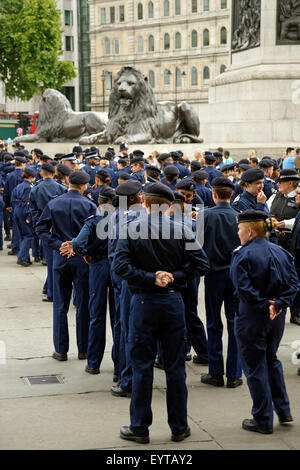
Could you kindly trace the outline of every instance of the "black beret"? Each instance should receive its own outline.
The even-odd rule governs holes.
[[[265,220],[269,217],[267,213],[263,211],[253,210],[255,209],[249,209],[243,212],[238,215],[238,223],[247,222],[253,222],[258,221]]]
[[[203,180],[208,179],[208,173],[206,171],[202,170],[198,170],[194,172],[193,171],[192,178],[196,177],[197,179],[201,179]]]
[[[196,187],[196,184],[193,179],[189,178],[183,178],[181,181],[176,184],[176,190],[179,189],[181,189],[189,191],[194,191]]]
[[[33,168],[27,167],[24,169],[24,173],[25,173],[29,176],[36,177],[36,172]]]
[[[114,155],[115,155],[115,151],[113,147],[108,147],[107,150],[108,151],[112,153]]]
[[[158,161],[163,161],[171,157],[171,154],[169,153],[163,153],[161,154],[157,157]]]
[[[264,174],[263,170],[255,168],[250,168],[252,169],[248,169],[242,174],[241,179],[242,181],[251,183],[252,182],[259,180],[264,179]]]
[[[12,155],[8,153],[7,153],[3,155],[3,160],[8,161],[12,161],[13,159]]]
[[[229,179],[223,176],[219,176],[219,177],[214,178],[211,183],[211,186],[214,187],[228,187],[232,189],[236,188],[235,187],[234,183]]]
[[[206,156],[213,155],[211,151],[205,151],[204,154]]]
[[[130,180],[124,182],[117,186],[116,190],[115,191],[117,195],[124,196],[129,196],[134,195],[140,192],[142,188],[142,184],[138,181],[134,179],[130,179]]]
[[[15,160],[22,163],[26,163],[27,161],[25,157],[21,156],[14,156],[14,160]]]
[[[51,171],[51,173],[55,173],[55,169],[51,163],[44,163],[44,165],[43,163],[41,167],[42,169],[43,170],[44,170],[50,173]]]
[[[147,183],[144,188],[144,192],[146,195],[150,195],[159,197],[164,198],[170,201],[174,201],[175,197],[173,191],[167,186],[159,182],[155,183]]]
[[[234,169],[237,165],[234,163],[232,164],[227,164],[223,165],[221,169],[220,170],[221,172],[225,171],[229,171],[234,170]]]
[[[174,161],[178,161],[181,155],[179,152],[175,151],[171,151],[170,154],[170,155],[173,159]]]
[[[38,158],[42,161],[45,161],[50,160],[52,159],[48,156],[44,154],[42,155]]]
[[[253,167],[251,165],[243,163],[239,164],[238,163],[238,168],[239,168],[245,171],[249,169],[252,169]]]
[[[164,174],[168,176],[174,176],[179,175],[179,171],[177,167],[171,164],[164,167]]]
[[[110,160],[114,157],[114,153],[108,150],[105,153],[104,157],[99,158],[101,159],[104,160],[102,159]]]
[[[153,165],[147,165],[146,167],[146,171],[150,170],[158,174],[161,174],[161,170],[157,167]]]
[[[127,166],[127,162],[126,159],[122,158],[119,158],[117,163],[119,163],[125,166]]]
[[[23,151],[19,150],[17,150],[14,152],[14,156],[25,157],[26,157],[26,155]]]
[[[61,160],[64,155],[65,154],[60,153],[57,153],[56,155],[55,153],[54,160]]]
[[[199,161],[195,160],[194,159],[191,163],[191,169],[199,170],[203,167],[202,166]]]
[[[217,158],[223,158],[223,154],[221,152],[215,151],[217,152],[213,152],[213,155]]]
[[[185,164],[190,164],[191,163],[189,159],[188,158],[184,158],[183,160]]]
[[[105,170],[101,169],[97,171],[96,174],[97,177],[101,177],[110,178],[110,174]]]
[[[51,162],[52,166],[56,167],[58,165],[58,161],[54,160],[51,160]]]
[[[84,171],[74,171],[70,174],[69,179],[70,183],[73,184],[85,184],[89,182],[90,180],[90,175]]]
[[[175,191],[172,193],[174,193],[175,201],[185,202],[185,196],[179,192]]]
[[[249,164],[250,163],[249,159],[245,158],[247,159],[242,159],[237,163],[242,164]]]
[[[122,171],[119,175],[118,179],[121,179],[125,181],[125,180],[129,180],[132,179],[132,178],[129,173],[128,174],[125,170],[123,173]]]
[[[57,170],[64,175],[68,176],[70,175],[72,171],[71,168],[64,164],[58,164],[57,166]]]
[[[99,196],[110,198],[112,199],[115,195],[115,190],[108,186],[104,185],[102,185],[101,187],[100,185]]]
[[[126,142],[122,142],[120,145],[119,150],[122,151],[124,150],[128,150],[128,146]]]
[[[95,152],[99,153],[99,149],[97,147],[93,146],[91,146],[90,149],[91,152]]]
[[[277,182],[286,181],[297,181],[300,179],[300,175],[298,173],[296,169],[289,168],[291,169],[285,169],[281,170],[279,176],[276,180]]]
[[[205,155],[205,159],[206,163],[212,163],[216,162],[216,157],[212,154],[207,154],[209,155]]]
[[[83,150],[81,146],[74,146],[72,150],[72,152],[76,154],[76,155],[80,155],[83,154]]]
[[[38,148],[35,148],[31,151],[38,155],[43,155],[43,151],[42,150]]]
[[[142,157],[138,156],[136,157],[131,159],[130,163],[131,165],[140,163],[144,163],[144,159]]]
[[[133,156],[139,156],[143,157],[144,153],[142,150],[137,149],[132,152]]]
[[[259,167],[262,168],[269,168],[274,166],[274,161],[270,159],[266,158],[264,159],[262,159],[259,163]]]

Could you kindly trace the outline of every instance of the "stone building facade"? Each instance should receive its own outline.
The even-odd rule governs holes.
[[[89,0],[90,16],[90,33],[91,55],[90,59],[91,73],[91,109],[99,111],[108,110],[108,98],[115,76],[123,65],[135,65],[144,72],[153,88],[157,100],[181,101],[186,100],[200,110],[201,104],[208,103],[208,89],[211,80],[225,71],[229,63],[230,33],[230,0]]]

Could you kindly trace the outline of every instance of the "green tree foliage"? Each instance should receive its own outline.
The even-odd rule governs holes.
[[[62,53],[62,46],[61,39],[62,31],[61,12],[57,10],[56,0],[0,0],[0,78],[5,84],[7,97],[28,100],[36,94],[40,94],[47,88],[59,89],[68,81],[76,76],[75,69],[70,62],[60,60],[59,57]]]

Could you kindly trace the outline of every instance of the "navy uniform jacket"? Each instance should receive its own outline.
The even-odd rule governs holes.
[[[275,300],[276,311],[286,308],[291,305],[300,287],[297,274],[295,269],[293,256],[281,247],[268,241],[263,237],[254,239],[234,251],[231,264],[230,275],[239,299],[242,303],[250,304],[260,311],[269,311],[269,300]]]
[[[266,203],[262,204],[257,202],[257,197],[252,195],[248,191],[244,190],[242,194],[237,198],[233,201],[232,206],[235,209],[240,212],[242,212],[248,209],[260,210],[265,212],[269,215],[270,215],[267,204]]]
[[[93,185],[95,184],[95,176],[97,171],[101,169],[99,164],[95,165],[97,166],[91,166],[88,162],[87,164],[83,166],[81,170],[82,170],[89,174],[90,176],[90,184]]]
[[[204,210],[204,245],[203,247],[209,259],[211,271],[219,271],[229,269],[233,250],[237,248],[240,244],[238,233],[237,217],[238,213],[233,209],[231,207],[229,203],[221,202],[214,207]]]
[[[100,256],[107,259],[108,251],[108,238],[100,239],[97,235],[97,226],[100,221],[105,217],[100,215],[98,216],[92,216],[87,219],[84,224],[76,238],[73,238],[72,243],[73,250],[78,254],[82,256],[88,255],[94,258]]]
[[[206,207],[214,207],[215,205],[212,196],[212,192],[208,187],[201,184],[202,183],[197,183],[196,186],[196,191],[199,197],[203,200],[205,208]]]
[[[175,191],[176,184],[180,181],[182,180],[179,179],[172,183],[171,184],[166,181],[165,177],[162,177],[161,179],[161,183],[166,185],[167,186],[173,191]]]
[[[10,207],[11,205],[11,195],[14,188],[23,181],[22,177],[21,176],[23,173],[23,169],[17,168],[15,168],[15,170],[8,174],[6,180],[5,184],[4,189],[3,197],[6,207]]]
[[[208,181],[211,185],[212,180],[217,177],[222,176],[222,173],[214,167],[208,166],[204,166],[203,170],[208,174]]]
[[[197,249],[191,250],[186,250],[186,242],[196,239],[190,232],[190,236],[183,232],[183,224],[178,224],[168,217],[161,214],[157,214],[156,223],[151,219],[151,215],[147,214],[128,224],[129,236],[125,239],[119,239],[117,245],[113,266],[115,273],[127,281],[131,292],[135,292],[141,290],[145,292],[150,291],[161,293],[165,292],[169,289],[178,289],[185,288],[189,280],[202,275],[206,272],[209,266],[207,257],[204,251],[198,242],[194,241],[194,245],[197,244]],[[174,283],[168,284],[167,288],[162,288],[154,285],[156,279],[155,272],[159,270],[173,273]],[[171,236],[167,238],[163,238],[163,225],[170,227]],[[146,236],[142,236],[136,239],[130,236],[130,232],[136,234],[138,231],[145,231]],[[175,230],[179,230],[183,237],[175,239],[174,234]]]
[[[185,177],[189,177],[191,174],[190,170],[185,166],[178,163],[179,162],[174,162],[172,165],[176,166],[178,168],[179,172],[179,178],[181,179]]]
[[[69,190],[68,192],[49,201],[42,213],[35,227],[35,231],[40,238],[48,243],[49,247],[54,250],[58,250],[63,242],[72,240],[74,238],[78,235],[86,219],[90,216],[96,214],[97,208],[93,202],[75,190]]]
[[[48,202],[56,197],[61,195],[67,192],[67,189],[65,185],[60,184],[55,180],[51,178],[45,178],[32,188],[30,195],[30,206],[34,223],[36,222],[42,213]]]
[[[263,191],[268,199],[273,195],[275,191],[273,183],[274,183],[270,178],[266,177],[264,177],[264,184]]]
[[[11,203],[13,208],[14,208],[18,207],[23,209],[23,213],[25,218],[30,218],[30,213],[31,213],[29,205],[29,200],[30,192],[32,187],[30,182],[24,180],[13,189],[11,197]]]
[[[4,208],[3,193],[0,193],[0,210],[1,212]],[[4,189],[4,179],[2,175],[0,173],[0,189]],[[1,229],[3,228],[1,227],[0,227]]]
[[[141,184],[145,184],[145,171],[143,170],[141,170],[135,173],[131,173],[130,175],[132,179],[134,179],[138,180]]]
[[[3,176],[4,180],[5,181],[8,174],[15,170],[15,166],[11,164],[10,160],[9,162],[0,162],[0,174]]]

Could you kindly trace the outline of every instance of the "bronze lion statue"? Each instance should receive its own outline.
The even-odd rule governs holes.
[[[77,141],[82,137],[105,129],[107,121],[107,116],[105,113],[87,112],[74,112],[69,101],[63,94],[56,90],[52,89],[47,89],[42,95],[39,108],[38,126],[35,134],[25,135],[14,139],[15,142],[52,142]]]
[[[80,139],[79,143],[84,145],[95,144],[118,144],[125,140],[129,143],[151,144],[156,143],[179,143],[204,142],[199,138],[200,126],[199,119],[194,109],[186,101],[177,105],[172,102],[156,102],[153,91],[147,79],[141,71],[133,66],[124,66],[119,72],[114,82],[114,86],[110,94],[108,120],[105,130],[101,131],[96,134]]]

